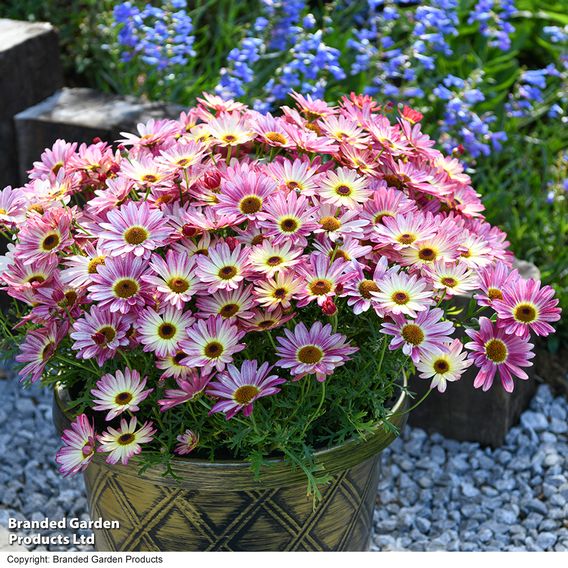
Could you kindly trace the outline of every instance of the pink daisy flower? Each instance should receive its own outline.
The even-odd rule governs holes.
[[[149,258],[152,250],[162,246],[167,242],[169,232],[162,212],[157,209],[151,209],[146,201],[130,202],[117,209],[110,211],[107,216],[108,222],[101,222],[100,227],[104,230],[99,233],[99,241],[103,249],[113,256],[131,253],[138,257]]]
[[[206,320],[198,320],[196,324],[188,330],[189,338],[181,342],[181,347],[188,356],[182,362],[188,366],[202,368],[204,373],[208,373],[214,370],[221,371],[231,361],[234,354],[243,350],[245,345],[239,342],[246,333],[238,330],[235,325],[219,316],[213,316]]]
[[[158,404],[162,413],[174,407],[192,400],[206,388],[212,377],[211,375],[191,369],[184,377],[176,377],[177,389],[165,389],[164,394],[165,398],[158,400]]]
[[[215,382],[210,383],[207,390],[207,394],[221,399],[212,407],[210,414],[218,412],[224,412],[228,421],[230,419],[241,410],[246,418],[253,412],[253,403],[260,398],[278,393],[280,389],[276,387],[286,381],[276,375],[269,375],[271,368],[265,361],[259,368],[257,360],[245,360],[240,369],[233,365],[228,365],[226,371],[218,375]]]
[[[427,310],[429,306],[433,303],[433,294],[431,289],[427,280],[416,274],[410,275],[401,271],[398,268],[387,271],[378,283],[379,291],[370,291],[371,296],[375,299],[378,305],[387,312],[395,315],[404,314],[412,317],[416,317],[416,313]]]
[[[321,204],[317,211],[316,219],[317,223],[316,228],[312,231],[316,234],[325,234],[333,243],[342,238],[350,237],[362,239],[365,230],[370,224],[369,220],[360,218],[361,214],[360,210],[348,210],[342,211],[332,205]]]
[[[364,203],[362,217],[366,219],[374,226],[383,223],[384,217],[396,217],[397,214],[405,214],[416,210],[416,204],[405,195],[402,191],[392,188],[387,188],[384,182],[377,181],[370,185],[372,192],[371,199]]]
[[[79,288],[85,287],[92,282],[92,274],[96,273],[98,266],[105,263],[106,255],[101,249],[99,244],[95,246],[89,242],[85,244],[84,255],[72,255],[67,257],[64,262],[67,268],[61,271],[60,275],[63,282],[72,286]]]
[[[55,460],[59,465],[59,471],[64,476],[74,475],[85,470],[92,460],[95,453],[95,445],[96,441],[94,427],[85,414],[81,414],[71,423],[71,427],[65,430],[62,436],[63,447],[58,450]]]
[[[251,140],[256,136],[243,118],[238,112],[224,112],[217,117],[211,120],[204,126],[205,130],[209,133],[215,143],[223,147],[229,147],[241,145]]]
[[[90,391],[93,396],[94,410],[101,411],[109,411],[106,416],[106,420],[109,421],[126,411],[130,413],[135,412],[139,410],[139,404],[146,399],[153,389],[145,389],[147,378],[141,379],[140,373],[136,370],[131,370],[125,367],[124,374],[121,370],[117,370],[114,374],[105,374],[97,381],[96,387]]]
[[[525,381],[529,377],[520,367],[533,366],[530,360],[535,356],[532,351],[533,345],[520,337],[506,334],[504,329],[500,328],[485,317],[481,317],[479,321],[480,327],[479,331],[472,329],[466,329],[466,334],[473,340],[465,344],[465,348],[472,351],[469,357],[480,370],[474,381],[474,387],[486,391],[491,388],[496,373],[498,372],[504,389],[508,392],[512,392],[514,388],[513,376]]]
[[[292,242],[287,242],[279,244],[272,244],[269,240],[265,240],[259,245],[252,247],[248,260],[252,268],[257,272],[270,277],[274,276],[277,272],[284,271],[300,263],[303,249],[299,247],[294,247]]]
[[[303,307],[316,300],[320,308],[327,299],[337,295],[341,295],[345,284],[355,276],[354,272],[344,273],[350,264],[341,259],[339,259],[331,263],[327,256],[320,254],[312,254],[308,264],[299,266],[297,270],[297,275],[303,279],[305,284],[303,288],[298,295],[298,307]]]
[[[161,301],[182,310],[184,305],[197,293],[201,290],[202,286],[195,272],[197,263],[195,257],[191,257],[185,252],[179,252],[169,249],[164,259],[156,253],[151,257],[150,266],[153,272],[143,276],[143,280],[154,287],[158,292]]]
[[[555,331],[549,322],[554,322],[560,319],[561,309],[557,307],[559,300],[553,298],[555,290],[548,286],[541,287],[541,282],[533,279],[524,280],[520,277],[514,284],[507,287],[504,291],[502,299],[495,299],[492,304],[498,316],[497,325],[505,330],[506,334],[514,334],[525,339],[529,338],[531,329],[537,336],[546,336]]]
[[[295,244],[306,246],[307,242],[306,237],[312,233],[317,226],[315,222],[314,217],[318,208],[309,206],[307,198],[302,195],[298,196],[295,192],[291,192],[287,195],[277,194],[267,205],[261,218],[259,224],[267,238],[271,238],[272,243],[279,244],[288,240]]]
[[[379,282],[385,274],[388,268],[388,262],[386,257],[381,257],[372,274],[369,278],[364,272],[364,268],[360,265],[356,265],[354,269],[356,276],[346,284],[345,291],[348,306],[352,308],[354,314],[358,315],[368,310],[373,306],[378,315],[384,317],[384,311],[379,308],[373,294],[380,292]]]
[[[128,423],[125,419],[121,419],[119,430],[108,426],[108,430],[98,437],[100,444],[97,452],[109,452],[106,463],[113,464],[119,463],[126,465],[133,456],[139,454],[142,450],[141,444],[150,443],[153,439],[156,431],[151,422],[146,422],[137,431],[137,417],[132,417]]]
[[[237,224],[243,221],[257,219],[266,206],[266,202],[275,189],[275,183],[263,174],[244,167],[230,168],[227,172],[227,177],[223,179],[218,197],[218,204],[214,207],[219,214],[234,217]]]
[[[297,159],[293,161],[282,159],[271,163],[267,165],[266,172],[277,182],[279,186],[285,188],[290,191],[295,191],[304,192],[308,195],[314,195],[317,187],[318,171],[316,167],[312,166],[310,161]]]
[[[386,216],[383,220],[383,224],[375,225],[375,230],[377,234],[377,239],[381,244],[390,245],[396,250],[400,250],[409,246],[418,241],[423,241],[432,238],[436,233],[438,228],[432,215],[430,214],[425,215],[418,212],[415,212],[404,215],[397,215],[393,217]]]
[[[163,382],[167,377],[180,378],[188,378],[194,371],[193,369],[183,364],[182,362],[188,355],[181,349],[174,354],[161,359],[156,359],[156,367],[164,372],[160,377],[160,381]]]
[[[295,312],[284,312],[280,306],[277,307],[270,310],[262,310],[258,309],[253,312],[253,317],[247,320],[242,320],[240,323],[240,327],[247,332],[265,332],[280,327],[295,317]]]
[[[367,201],[371,193],[366,180],[356,172],[347,168],[340,167],[333,171],[329,171],[324,178],[319,179],[319,187],[318,194],[323,202],[338,206],[343,206],[349,209],[355,209],[358,205]]]
[[[102,307],[108,306],[111,312],[118,312],[125,314],[141,308],[150,298],[150,287],[141,277],[147,273],[147,262],[139,257],[124,256],[120,257],[108,258],[104,265],[99,266],[96,273],[92,275],[93,284],[89,286],[90,298]]]
[[[263,307],[270,311],[280,307],[285,310],[291,308],[291,301],[295,298],[302,287],[302,280],[295,277],[295,273],[291,272],[279,272],[271,279],[259,282],[255,284],[254,293],[257,302]]]
[[[478,287],[478,281],[477,274],[471,270],[462,262],[447,263],[443,260],[439,260],[433,265],[429,266],[424,270],[424,274],[431,279],[433,287],[446,293],[446,297],[450,297],[454,295],[463,295],[467,294]]]
[[[127,334],[131,325],[127,318],[116,312],[112,313],[106,308],[98,306],[93,306],[90,311],[85,313],[73,323],[73,330],[69,335],[75,342],[72,347],[77,353],[77,358],[88,359],[95,358],[99,366],[103,366],[104,362],[114,357],[118,349],[129,344]]]
[[[186,455],[190,453],[198,446],[199,442],[199,435],[188,428],[183,434],[180,435],[175,439],[179,442],[174,450],[174,452],[179,455]]]
[[[479,278],[478,287],[481,293],[474,296],[474,298],[480,306],[492,306],[494,300],[503,299],[505,289],[516,284],[520,277],[517,270],[512,270],[505,264],[500,261],[495,264],[487,267],[479,272]]]
[[[158,312],[152,308],[147,308],[137,316],[137,328],[139,340],[144,347],[145,352],[154,352],[158,357],[162,357],[175,354],[182,339],[186,337],[187,330],[195,321],[190,312],[184,312],[172,305],[168,305]]]
[[[277,337],[278,346],[276,352],[279,359],[275,365],[288,369],[296,381],[307,375],[315,374],[317,381],[325,381],[327,375],[332,375],[336,368],[343,365],[350,359],[350,355],[356,352],[358,348],[350,346],[344,335],[333,332],[330,324],[323,325],[317,320],[308,331],[303,322],[296,325],[293,332],[284,328],[285,338]]]
[[[252,285],[234,290],[220,290],[211,295],[198,297],[196,303],[200,317],[207,318],[211,316],[220,316],[225,319],[236,323],[237,319],[249,319],[253,317],[253,309],[256,304],[252,295]]]
[[[466,360],[467,353],[462,351],[463,345],[459,339],[455,339],[448,345],[446,345],[442,348],[437,348],[426,354],[417,363],[416,368],[421,378],[426,379],[432,379],[430,387],[432,389],[437,388],[439,392],[445,392],[447,387],[447,383],[459,380],[466,368],[472,364],[471,360]]]
[[[236,289],[250,272],[248,261],[249,251],[239,245],[231,249],[228,244],[223,241],[208,249],[208,256],[204,256],[200,255],[197,259],[197,274],[203,282],[207,285],[209,294],[221,289]]]
[[[1,191],[0,192],[0,225],[5,225],[12,226],[13,224],[20,223],[25,220],[25,206],[23,197],[20,191],[14,189],[10,186],[8,186]]]
[[[72,218],[72,214],[69,210],[57,209],[50,209],[42,216],[30,217],[20,231],[18,235],[18,242],[15,255],[22,260],[24,264],[30,264],[68,248],[73,244],[73,239],[70,231]]]
[[[362,245],[360,240],[355,238],[349,237],[344,238],[341,244],[338,242],[333,243],[321,235],[314,242],[314,250],[325,255],[333,262],[337,259],[341,259],[349,263],[358,264],[366,260],[373,247],[368,245]]]
[[[51,148],[46,148],[40,157],[41,161],[33,163],[33,167],[30,173],[30,179],[44,179],[51,174],[57,175],[61,169],[65,167],[75,153],[77,146],[76,142],[70,143],[58,138]]]
[[[437,308],[420,312],[414,320],[408,320],[402,315],[393,315],[393,323],[382,323],[381,333],[394,336],[389,345],[390,350],[402,349],[403,353],[409,356],[415,364],[430,353],[436,348],[443,348],[444,344],[451,343],[450,335],[454,332],[454,324],[449,321],[440,321],[444,314],[443,310]]]
[[[172,172],[167,169],[151,156],[147,155],[141,155],[139,159],[132,158],[121,163],[121,175],[134,182],[143,190],[162,184],[168,181],[172,178]]]
[[[20,363],[27,363],[19,372],[22,381],[29,377],[31,382],[35,382],[40,379],[48,362],[54,354],[59,344],[67,333],[67,324],[58,326],[55,322],[46,327],[29,331],[20,347],[20,353],[16,355],[15,360]]]

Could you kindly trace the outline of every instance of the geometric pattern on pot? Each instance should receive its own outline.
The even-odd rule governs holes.
[[[351,468],[334,475],[330,483],[321,488],[322,499],[314,508],[311,498],[306,497],[306,483],[276,488],[232,491],[229,485],[226,491],[185,489],[167,484],[152,483],[142,477],[120,475],[120,470],[110,469],[93,462],[85,473],[85,478],[92,519],[119,520],[121,528],[95,530],[97,550],[120,551],[322,551],[359,551],[368,549],[379,474],[379,457],[375,456]]]

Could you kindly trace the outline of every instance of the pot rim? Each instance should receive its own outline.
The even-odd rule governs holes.
[[[306,479],[305,473],[299,468],[295,468],[283,457],[270,458],[266,460],[259,476],[255,477],[250,467],[250,462],[243,460],[222,459],[213,461],[201,458],[173,456],[170,462],[171,469],[176,477],[166,476],[164,466],[152,466],[140,472],[140,459],[137,455],[132,458],[127,466],[120,464],[107,464],[103,453],[96,453],[89,467],[95,466],[107,472],[113,471],[118,472],[120,476],[142,478],[165,485],[190,487],[226,488],[244,490],[258,488],[259,482],[264,487],[279,487],[301,483],[305,485]],[[398,433],[386,428],[382,419],[366,437],[351,438],[340,445],[315,451],[314,456],[315,462],[321,475],[337,474],[377,455],[398,437]],[[65,402],[70,400],[67,390],[58,383],[54,389],[54,407],[60,416],[53,416],[59,434],[71,424],[72,416],[65,410]],[[407,419],[408,396],[406,390],[408,377],[404,376],[402,389],[387,418],[392,417],[389,421],[400,432]]]

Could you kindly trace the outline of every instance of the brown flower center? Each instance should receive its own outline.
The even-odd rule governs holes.
[[[116,334],[115,329],[110,326],[105,326],[100,328],[93,337],[94,341],[99,345],[111,342],[115,338]]]
[[[436,253],[433,249],[429,247],[425,247],[425,248],[420,249],[418,255],[421,260],[428,262],[430,262],[436,259]]]
[[[283,289],[282,287],[274,289],[272,296],[276,298],[281,299],[285,298],[287,294],[287,290],[284,288]]]
[[[178,351],[172,358],[172,360],[174,364],[183,366],[181,363],[181,361],[188,355],[182,351]]]
[[[383,212],[385,211],[377,213],[374,217],[374,224],[378,224],[382,223],[383,218],[386,217],[394,217],[394,215],[390,212]]]
[[[265,134],[265,138],[275,143],[280,144],[286,144],[287,140],[283,134],[276,132],[269,132]]]
[[[224,350],[223,345],[217,341],[211,341],[205,346],[204,351],[205,356],[209,358],[217,358],[223,354]]]
[[[219,270],[218,275],[221,279],[225,280],[229,280],[236,276],[238,271],[236,267],[234,266],[226,266],[224,267],[223,267]]]
[[[121,392],[115,396],[115,403],[119,405],[125,405],[129,403],[132,399],[133,398],[131,393],[129,392]]]
[[[400,235],[399,235],[397,239],[397,240],[400,244],[404,244],[407,245],[411,244],[415,241],[417,237],[415,235],[408,233],[404,233]]]
[[[262,207],[262,200],[258,196],[254,195],[250,195],[240,200],[239,207],[240,211],[244,214],[253,214],[259,211]]]
[[[55,351],[55,344],[53,341],[49,341],[44,347],[41,355],[42,361],[46,361],[52,356]]]
[[[284,260],[282,257],[278,256],[272,256],[267,259],[266,263],[270,266],[277,266],[281,264]]]
[[[234,316],[234,315],[238,313],[239,309],[239,305],[234,303],[228,303],[230,304],[225,304],[219,311],[219,315],[220,315],[225,318],[229,318]]]
[[[449,365],[447,361],[443,359],[439,359],[434,362],[434,363],[433,367],[436,372],[441,374],[445,373],[450,369]]]
[[[69,290],[64,293],[64,298],[57,304],[61,307],[64,308],[69,306],[73,306],[77,300],[78,296],[76,292],[73,290]]]
[[[321,218],[319,222],[322,228],[326,231],[334,231],[338,230],[341,226],[341,222],[334,217],[330,216],[326,216]]]
[[[40,284],[44,282],[45,282],[46,278],[42,275],[36,274],[38,275],[30,275],[26,280],[27,283],[32,284],[36,283]]]
[[[279,225],[282,231],[286,233],[292,233],[298,230],[299,226],[299,224],[297,220],[293,218],[285,218],[280,221]]]
[[[492,361],[497,364],[503,363],[507,359],[508,351],[507,347],[503,341],[498,339],[493,338],[485,344],[485,353],[488,359]]]
[[[351,195],[352,191],[352,190],[349,186],[345,185],[341,185],[337,186],[335,190],[337,194],[341,196],[346,196],[344,197]]]
[[[189,283],[186,279],[179,277],[173,277],[168,282],[168,287],[174,292],[180,294],[186,292],[189,288]]]
[[[405,183],[397,176],[393,174],[388,174],[384,176],[385,183],[386,182],[389,187],[394,187],[400,190],[406,189],[405,188]]]
[[[123,299],[131,297],[137,294],[139,290],[139,284],[135,280],[128,278],[124,278],[115,282],[113,289],[114,294],[118,297]]]
[[[332,289],[332,283],[328,280],[318,279],[313,281],[309,284],[309,288],[310,292],[314,295],[324,295],[329,293]]]
[[[120,445],[125,445],[123,446],[130,445],[135,439],[135,438],[134,434],[130,433],[126,433],[121,435],[117,438],[117,443]]]
[[[176,335],[177,329],[174,324],[168,323],[164,323],[159,326],[158,331],[158,335],[163,339],[171,339]]]
[[[103,256],[97,256],[90,260],[87,270],[89,274],[93,274],[97,272],[97,270],[98,266],[106,264],[105,263],[105,257]]]
[[[503,296],[502,291],[496,288],[489,288],[487,294],[490,300],[501,299],[503,299]]]
[[[418,325],[414,324],[407,324],[402,327],[401,334],[406,342],[416,346],[421,344],[424,339],[424,334],[422,330]]]
[[[260,391],[258,387],[253,385],[242,385],[234,392],[233,397],[236,402],[241,405],[247,405],[258,395]]]
[[[301,188],[300,184],[296,181],[291,180],[287,182],[286,183],[286,187],[291,190],[300,189],[302,189]]]
[[[134,226],[127,229],[124,233],[124,239],[128,244],[133,245],[138,245],[142,243],[149,237],[149,233],[144,227],[138,226]]]
[[[266,319],[262,321],[261,321],[256,324],[258,328],[263,329],[269,329],[276,325],[278,323],[276,320],[272,319]]]
[[[154,183],[158,181],[158,177],[156,175],[152,174],[146,174],[142,177],[142,181],[149,183]]]
[[[514,311],[514,318],[518,321],[524,323],[530,323],[536,320],[538,315],[536,310],[531,304],[518,304]]]
[[[319,362],[323,357],[323,351],[319,347],[312,345],[308,345],[303,347],[298,351],[297,355],[297,359],[301,362],[305,364],[315,364]]]
[[[259,234],[252,238],[251,245],[254,246],[262,243],[264,239],[264,235],[260,234]]]
[[[60,244],[60,238],[58,234],[54,232],[49,234],[45,236],[41,244],[42,250],[47,251],[51,251]]]
[[[458,282],[455,278],[451,277],[442,277],[441,282],[444,286],[453,288],[453,287],[457,286]]]
[[[409,302],[410,298],[409,294],[403,291],[398,291],[393,293],[391,297],[392,301],[399,305],[403,305]]]
[[[379,288],[377,284],[373,280],[365,279],[360,283],[358,288],[359,292],[363,298],[368,299],[372,298],[371,292],[379,292]]]

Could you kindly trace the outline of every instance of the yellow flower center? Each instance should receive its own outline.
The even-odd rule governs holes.
[[[286,233],[292,233],[298,230],[300,225],[296,219],[288,217],[280,220],[279,225],[281,230]]]
[[[97,270],[98,266],[106,264],[105,263],[105,257],[103,256],[97,256],[90,260],[87,270],[89,274],[93,274],[97,272]]]
[[[256,386],[252,385],[242,385],[234,392],[233,397],[236,402],[241,405],[247,405],[259,394],[260,390]]]
[[[429,247],[425,247],[420,249],[418,255],[420,259],[427,262],[431,262],[435,260],[437,256],[436,251],[433,249]]]
[[[332,289],[332,283],[328,280],[322,279],[318,279],[313,281],[309,284],[309,288],[310,292],[314,295],[324,295],[330,293]]]
[[[206,357],[211,358],[217,358],[221,356],[224,351],[223,345],[217,341],[212,341],[206,345],[204,349],[204,353]]]
[[[129,445],[135,441],[135,437],[134,434],[130,433],[125,433],[118,437],[116,441],[120,445],[126,446]]]
[[[514,311],[514,317],[516,321],[523,323],[530,323],[534,321],[538,318],[538,313],[534,306],[530,304],[526,303],[522,303],[517,305]]]
[[[287,140],[283,134],[276,132],[269,132],[265,134],[265,138],[275,143],[280,144],[286,144]]]
[[[373,280],[365,279],[360,283],[358,288],[359,292],[363,298],[368,299],[372,298],[371,292],[379,292],[379,288],[377,284]]]
[[[119,405],[125,405],[129,403],[132,399],[133,398],[131,393],[129,392],[120,392],[122,393],[118,393],[115,397],[115,403]]]
[[[138,293],[139,289],[139,284],[135,281],[129,278],[124,278],[115,282],[113,289],[114,294],[118,297],[123,299],[132,297]]]
[[[297,354],[297,358],[301,363],[308,364],[315,364],[319,362],[323,357],[323,351],[319,347],[312,345],[308,345],[303,347],[299,350]]]
[[[337,218],[330,216],[326,216],[321,218],[319,222],[322,228],[326,231],[332,232],[338,230],[341,226],[341,222]]]
[[[453,287],[457,286],[458,282],[455,278],[451,277],[442,277],[441,282],[444,286],[453,288]]]
[[[436,372],[440,374],[443,374],[449,371],[450,367],[448,363],[445,359],[438,359],[434,362],[433,367]]]
[[[45,236],[41,244],[41,249],[45,251],[51,251],[61,243],[59,235],[55,231]]]
[[[189,288],[189,282],[185,279],[181,277],[174,277],[168,281],[168,287],[174,292],[180,294],[186,292]]]
[[[424,333],[418,325],[414,324],[407,324],[402,327],[401,334],[406,342],[416,346],[421,344],[425,338]]]
[[[221,279],[225,280],[229,280],[236,276],[238,271],[236,267],[234,266],[226,266],[224,267],[223,267],[219,270],[218,275]]]
[[[499,300],[503,299],[503,296],[502,291],[496,288],[489,288],[487,294],[490,300],[501,299]]]
[[[347,197],[351,195],[352,194],[352,190],[349,186],[342,184],[335,188],[335,192],[339,195],[343,197]]]
[[[258,196],[254,195],[250,195],[243,198],[239,203],[239,207],[240,211],[244,214],[253,214],[259,211],[262,207],[262,200]]]
[[[403,291],[398,291],[393,293],[391,297],[392,301],[398,305],[403,305],[409,302],[410,298],[409,294]]]
[[[133,245],[138,245],[142,243],[149,237],[149,233],[144,227],[138,226],[134,226],[127,229],[124,233],[124,239],[128,244]]]
[[[485,345],[485,353],[488,359],[492,361],[497,364],[503,363],[507,359],[508,353],[507,347],[503,341],[495,338],[488,341]]]

